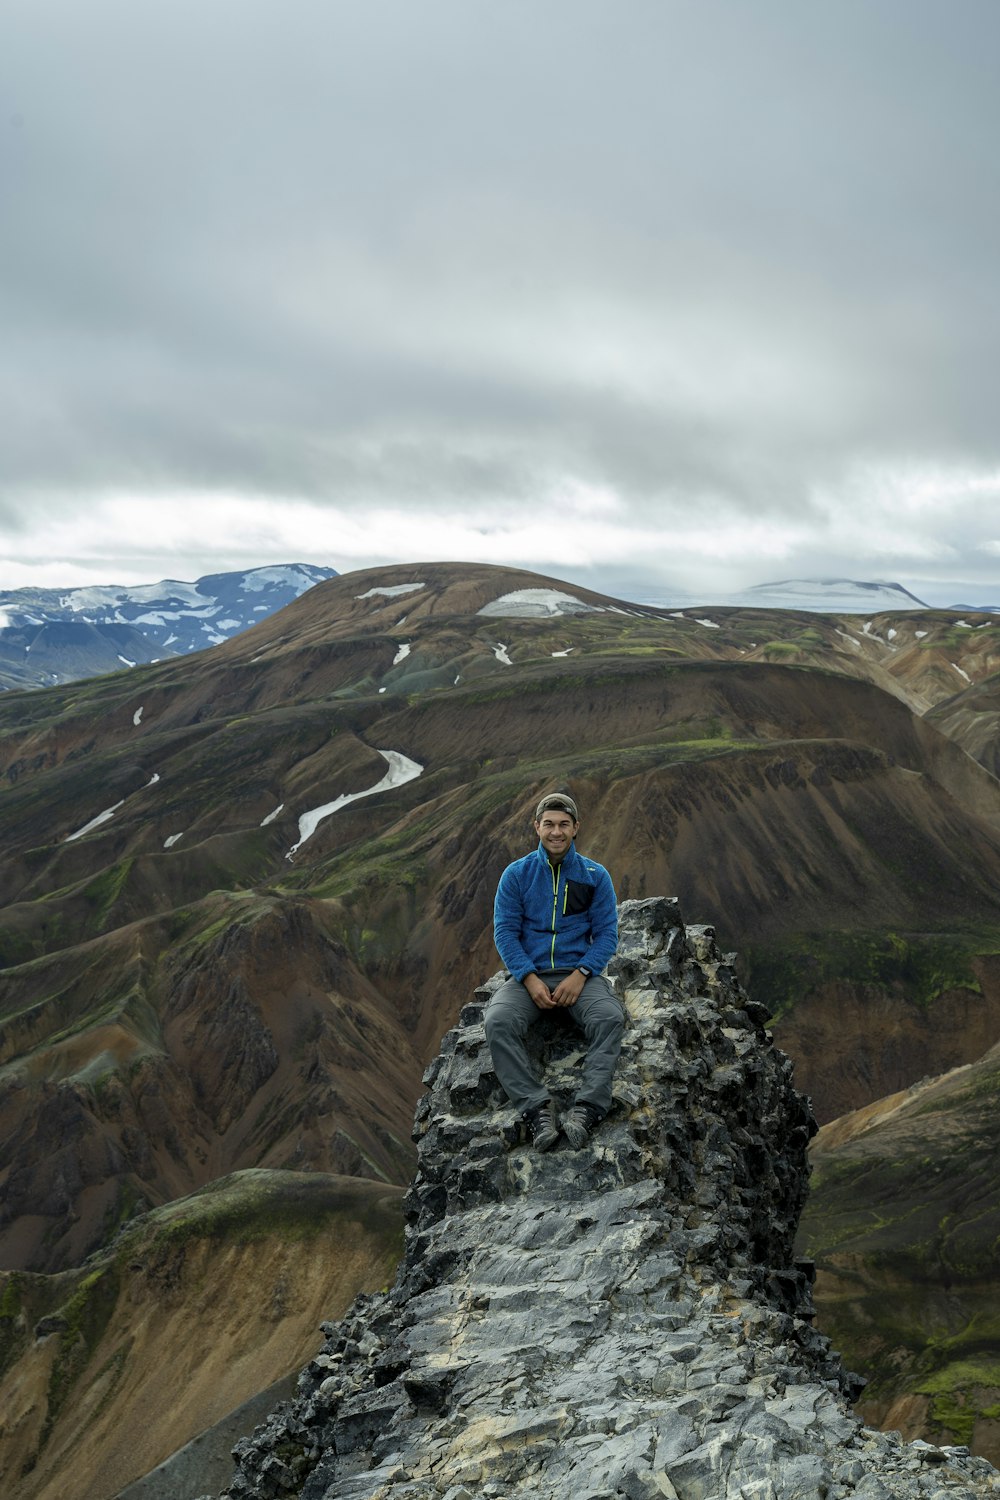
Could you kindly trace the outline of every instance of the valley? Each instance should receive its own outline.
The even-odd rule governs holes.
[[[351,1290],[384,1282],[392,1203],[413,1172],[410,1126],[423,1068],[474,987],[499,967],[491,937],[492,896],[501,869],[531,846],[530,810],[541,791],[562,785],[581,806],[581,847],[612,869],[620,897],[675,893],[693,920],[712,924],[771,1023],[824,1125],[950,1070],[978,1069],[1000,1035],[1000,799],[991,693],[1000,667],[1000,619],[920,609],[864,618],[761,609],[651,610],[525,571],[456,563],[363,571],[323,581],[247,632],[208,651],[0,700],[3,841],[0,859],[0,1265],[4,1268],[6,1389],[22,1389],[31,1360],[38,1376],[3,1473],[21,1472],[25,1500],[51,1495],[90,1381],[132,1338],[121,1301],[55,1383],[29,1333],[71,1303],[94,1266],[128,1264],[132,1243],[224,1181],[240,1203],[263,1172],[273,1184],[309,1177],[383,1206],[370,1241],[329,1221],[337,1246],[353,1241]],[[837,1219],[827,1183],[844,1181],[858,1216],[879,1176],[853,1164],[859,1141],[880,1157],[883,1127],[853,1139],[821,1138],[813,1245],[821,1266],[820,1311],[859,1368],[858,1329],[880,1296],[864,1257],[884,1252]],[[226,1395],[231,1407],[302,1362],[301,1347],[265,1342]],[[916,1158],[994,1087],[987,1069],[972,1094],[912,1118],[906,1148]],[[894,1295],[922,1302],[954,1295],[950,1259],[902,1262]],[[929,1190],[915,1170],[904,1189],[928,1216],[963,1215],[970,1200],[947,1169]],[[160,1458],[199,1430],[188,1407],[169,1433],[157,1428]],[[967,1388],[953,1380],[948,1402],[926,1400],[919,1420],[943,1423]],[[846,1316],[841,1244],[854,1244],[850,1306],[869,1296],[865,1314]],[[227,1256],[244,1233],[235,1208],[212,1240]],[[992,1285],[982,1248],[970,1259],[968,1286]],[[883,1380],[874,1393],[881,1420],[900,1393]],[[993,1184],[975,1213],[986,1225],[998,1206]],[[57,1365],[65,1329],[40,1340]]]

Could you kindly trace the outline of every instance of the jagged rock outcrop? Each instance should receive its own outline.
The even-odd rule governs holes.
[[[610,970],[629,1012],[613,1111],[584,1148],[539,1155],[526,1145],[493,1075],[481,1019],[495,980],[477,992],[428,1070],[415,1124],[420,1166],[408,1195],[406,1253],[391,1291],[359,1298],[340,1324],[324,1324],[325,1345],[299,1378],[298,1395],[233,1450],[239,1468],[225,1493],[234,1500],[419,1500],[527,1496],[557,1500],[736,1500],[815,1500],[970,1497],[1000,1492],[1000,1473],[963,1449],[914,1444],[862,1427],[847,1404],[860,1385],[812,1326],[807,1268],[793,1264],[792,1241],[806,1191],[810,1109],[792,1085],[790,1063],[770,1042],[764,1009],[747,998],[708,927],[684,927],[675,901],[658,898],[623,904],[621,946]],[[555,1097],[569,1098],[577,1059],[575,1030],[557,1014],[535,1029]]]

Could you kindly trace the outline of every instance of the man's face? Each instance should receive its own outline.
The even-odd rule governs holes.
[[[550,859],[555,862],[560,861],[568,851],[580,825],[564,810],[554,808],[545,810],[540,819],[535,821],[534,826],[543,848]]]

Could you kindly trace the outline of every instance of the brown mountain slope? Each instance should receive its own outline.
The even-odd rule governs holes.
[[[110,1250],[82,1270],[48,1276],[0,1274],[0,1401],[5,1416],[0,1444],[0,1491],[19,1500],[108,1500],[124,1487],[275,1378],[297,1369],[314,1354],[319,1322],[344,1310],[359,1290],[390,1281],[401,1249],[401,1190],[354,1178],[255,1171],[240,1173],[138,1221]]]
[[[996,1291],[996,1248],[1000,1227],[1000,1196],[995,1165],[1000,1144],[1000,1046],[993,1046],[979,1061],[922,1083],[825,1127],[814,1142],[812,1191],[802,1225],[801,1244],[818,1261],[817,1298],[821,1325],[851,1362],[871,1378],[860,1411],[877,1424],[946,1441],[973,1442],[978,1453],[1000,1456],[1000,1324]]]
[[[995,775],[1000,774],[1000,672],[980,680],[936,707],[928,716],[929,721],[957,743]]]

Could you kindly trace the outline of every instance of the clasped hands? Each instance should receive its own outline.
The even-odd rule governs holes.
[[[585,976],[578,970],[574,969],[571,973],[562,979],[553,991],[535,974],[529,974],[523,981],[524,986],[535,1005],[541,1009],[569,1007],[575,1004],[586,982]]]

